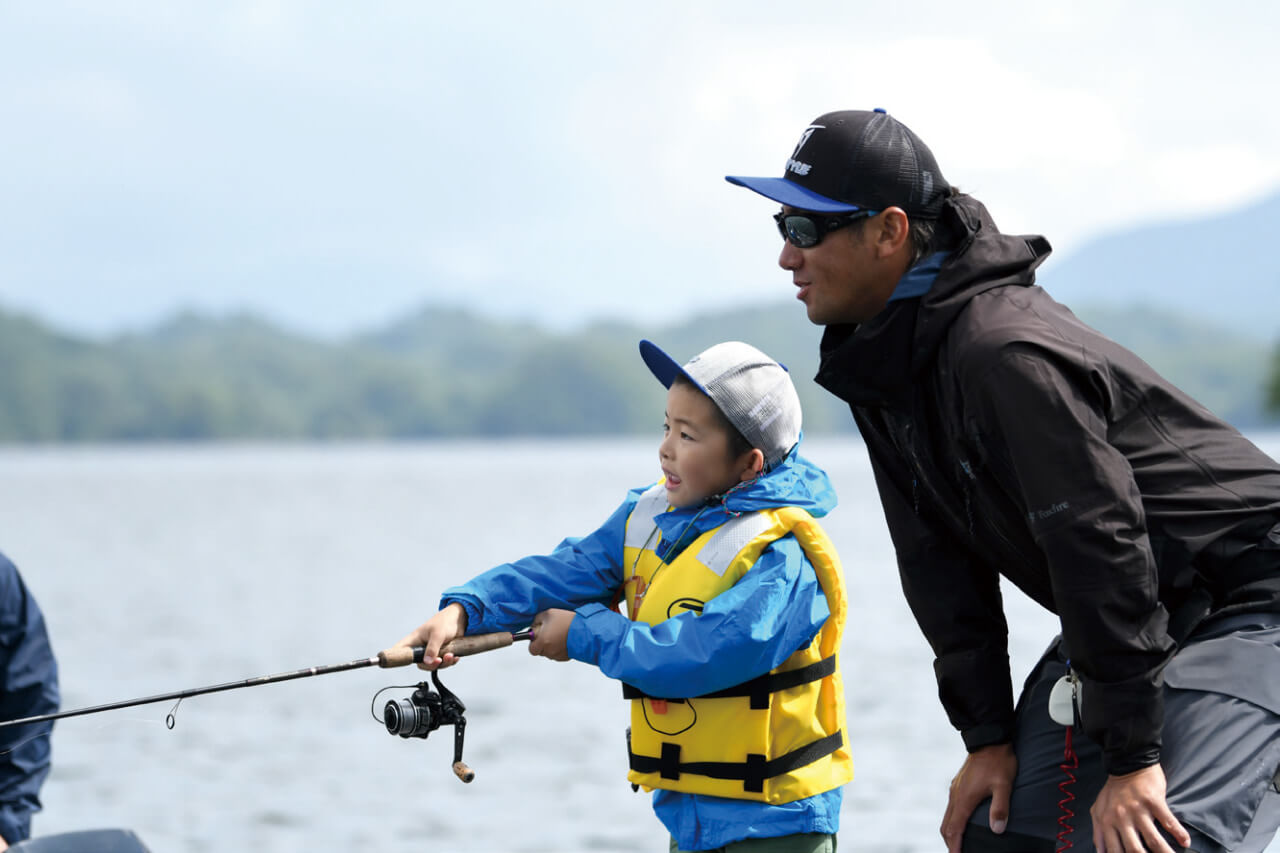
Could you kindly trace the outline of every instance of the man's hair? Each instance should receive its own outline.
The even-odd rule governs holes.
[[[672,381],[672,387],[679,385],[692,389],[705,397],[712,402],[712,407],[719,427],[725,431],[728,441],[728,446],[731,458],[736,458],[754,449],[750,443],[732,423],[718,405],[689,379],[681,374],[676,374]]]
[[[946,229],[939,229],[940,220],[932,219],[913,218],[909,217],[909,238],[911,245],[911,256],[908,268],[912,267],[931,253],[946,248],[940,244]],[[959,195],[960,191],[955,187],[951,185],[943,198],[949,199]]]
[[[933,252],[946,248],[942,243],[947,229],[940,228],[940,220],[917,218],[913,218],[908,213],[909,228],[908,239],[910,243],[911,253],[908,270]],[[865,228],[870,219],[864,218],[854,223],[855,233]],[[949,198],[959,195],[960,191],[954,185],[945,193],[944,198]]]

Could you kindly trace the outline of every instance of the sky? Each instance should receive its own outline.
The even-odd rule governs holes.
[[[1275,109],[1280,4],[1269,2],[943,2],[881,3],[817,0],[797,4],[726,0],[613,4],[596,0],[525,2],[161,0],[15,0],[0,7],[0,310],[32,316],[67,332],[101,337],[149,328],[182,311],[252,313],[299,333],[336,338],[378,328],[426,305],[441,304],[567,329],[604,318],[656,324],[792,296],[790,277],[779,268],[773,203],[724,181],[725,174],[778,175],[805,125],[828,110],[885,108],[927,141],[949,181],[984,201],[1005,232],[1045,234],[1061,259],[1105,233],[1237,209],[1280,191],[1280,110]]]

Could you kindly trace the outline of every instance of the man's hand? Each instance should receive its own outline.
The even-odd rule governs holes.
[[[940,831],[947,845],[948,853],[959,853],[966,825],[973,812],[984,799],[991,796],[990,829],[997,834],[1002,834],[1007,825],[1011,792],[1017,768],[1017,760],[1011,744],[996,744],[981,748],[968,755],[960,770],[951,782],[948,803]]]
[[[1166,780],[1161,766],[1155,765],[1121,776],[1108,776],[1091,809],[1094,845],[1098,853],[1174,853],[1156,827],[1162,826],[1183,849],[1190,845],[1190,835],[1170,811],[1166,802]]]
[[[441,658],[438,653],[443,646],[454,639],[465,635],[467,626],[467,615],[461,604],[452,602],[396,644],[396,646],[425,647],[423,662],[418,664],[419,668],[428,671],[451,666],[460,659],[450,653]]]
[[[543,656],[556,661],[569,661],[567,650],[567,637],[572,620],[576,615],[574,611],[561,609],[548,609],[537,614],[532,623],[533,636],[529,649],[530,654]]]

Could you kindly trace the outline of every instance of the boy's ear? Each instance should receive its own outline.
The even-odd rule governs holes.
[[[762,473],[764,462],[762,450],[754,448],[744,455],[745,466],[740,475],[740,481],[745,482],[754,479]]]

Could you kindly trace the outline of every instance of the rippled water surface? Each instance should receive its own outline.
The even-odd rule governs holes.
[[[627,489],[657,478],[653,441],[628,440],[469,444],[1,449],[0,547],[18,564],[45,611],[62,671],[64,708],[76,708],[368,657],[401,637],[433,612],[441,589],[505,559],[548,550],[565,536],[590,532],[615,508]],[[468,786],[451,775],[452,729],[441,729],[425,741],[393,738],[370,713],[376,690],[415,682],[418,670],[372,668],[190,698],[177,707],[174,730],[165,728],[172,702],[64,720],[55,726],[54,763],[35,834],[99,827],[131,827],[155,853],[220,851],[665,851],[667,838],[643,796],[625,783],[625,706],[616,685],[585,665],[534,659],[518,646],[471,659],[445,673],[444,682],[468,704],[465,757],[478,775]],[[831,473],[842,502],[826,524],[844,560],[853,605],[842,651],[857,778],[845,789],[841,850],[934,851],[947,785],[964,754],[936,701],[928,649],[902,602],[891,551],[862,445],[853,438],[806,441],[807,454]],[[1016,681],[1053,634],[1053,620],[1009,591]],[[1259,439],[1274,457],[1280,450],[1280,435]]]

